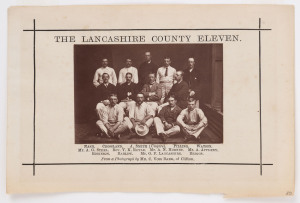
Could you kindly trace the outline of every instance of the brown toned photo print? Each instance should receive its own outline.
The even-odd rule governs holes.
[[[74,76],[75,132],[75,144],[117,143],[130,143],[134,144],[145,143],[223,143],[223,44],[145,44],[83,45],[78,45],[74,44]]]

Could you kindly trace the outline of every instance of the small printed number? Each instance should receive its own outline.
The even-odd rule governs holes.
[[[290,196],[291,194],[292,196],[292,192],[287,192],[286,195]]]

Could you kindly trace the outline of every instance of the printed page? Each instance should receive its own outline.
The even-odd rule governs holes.
[[[227,197],[287,196],[294,195],[294,7],[269,5],[133,5],[129,6],[68,6],[46,7],[11,7],[8,11],[8,61],[7,166],[7,193],[94,192],[169,192],[223,194]]]

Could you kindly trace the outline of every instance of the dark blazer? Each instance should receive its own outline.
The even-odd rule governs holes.
[[[144,84],[148,83],[148,77],[149,73],[156,73],[158,68],[158,66],[154,63],[152,61],[149,63],[145,61],[146,62],[143,62],[140,66],[138,70],[138,74],[140,86],[140,88],[142,88]]]
[[[117,94],[117,91],[116,86],[112,85],[114,84],[108,83],[107,88],[102,82],[96,89],[97,93],[96,91],[97,99],[97,103],[104,100],[108,99],[109,95],[113,93],[116,94]]]
[[[174,94],[177,100],[177,105],[182,109],[188,108],[187,107],[187,102],[189,95],[189,89],[188,84],[184,81],[179,82],[181,83],[175,83],[172,87],[168,95],[168,96]]]
[[[183,76],[184,81],[186,81],[189,87],[189,89],[195,92],[195,94],[194,98],[196,99],[200,99],[201,90],[200,79],[200,75],[199,71],[194,68],[191,72],[190,72],[188,68],[184,70],[184,78]]]
[[[118,95],[119,101],[126,99],[128,96],[128,92],[131,92],[131,96],[129,96],[129,99],[135,100],[136,96],[137,92],[138,94],[137,84],[136,84],[132,82],[129,86],[127,83],[124,83],[118,87]]]
[[[161,85],[155,82],[154,83],[151,87],[150,89],[150,84],[146,84],[144,85],[142,90],[141,92],[145,95],[145,99],[149,101],[160,101],[160,100],[162,96],[162,89]],[[149,96],[149,92],[150,94],[151,92],[155,92],[155,95]]]
[[[172,111],[170,106],[168,105],[162,108],[158,114],[158,116],[161,120],[163,122],[165,121],[169,123],[170,124],[176,125],[178,115],[181,113],[182,109],[176,105],[173,110],[174,111]]]

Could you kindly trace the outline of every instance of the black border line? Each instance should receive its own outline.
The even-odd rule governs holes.
[[[116,165],[120,164],[131,165],[147,165],[151,164],[158,165],[164,165],[168,164],[177,165],[183,164],[184,165],[256,165],[260,165],[260,174],[262,177],[262,166],[265,165],[273,166],[273,163],[269,163],[263,164],[262,161],[262,133],[261,110],[261,31],[270,31],[273,29],[261,29],[261,18],[259,18],[259,29],[245,28],[226,28],[204,29],[36,29],[35,19],[33,19],[33,29],[25,29],[22,31],[33,31],[33,53],[34,75],[34,82],[33,86],[34,92],[34,104],[33,127],[33,163],[22,163],[23,166],[33,166],[33,176],[35,176],[35,166],[40,165],[38,166],[47,165]],[[36,118],[35,120],[36,112],[36,51],[35,47],[36,43],[36,32],[69,31],[164,31],[169,30],[177,31],[176,30],[182,31],[186,30],[187,31],[196,31],[205,30],[212,31],[217,30],[215,31],[226,30],[231,31],[235,30],[240,31],[244,30],[245,31],[259,31],[259,104],[260,126],[260,163],[119,163],[121,162],[115,163],[35,163],[35,148],[36,132],[35,128]]]
[[[24,29],[23,31],[49,32],[64,31],[199,31],[203,30],[214,31],[229,30],[248,31],[270,31],[273,29],[269,29],[245,28],[212,28],[194,29],[182,29],[178,28],[162,29],[153,29],[149,28],[151,29],[33,29],[35,30],[29,29]]]
[[[34,85],[33,83],[34,89],[34,108],[33,125],[34,134],[33,145],[33,176],[35,176],[35,165],[36,167],[35,160],[35,132],[36,132],[35,128],[36,118],[35,119],[36,113],[36,63],[35,46],[36,40],[35,23],[35,19],[33,19],[33,29],[34,27],[33,35],[33,55],[34,71]]]
[[[128,163],[117,162],[113,163],[35,163],[35,165],[121,165],[119,164],[126,165],[253,165],[257,166],[261,165],[261,163],[184,163],[180,162],[174,163],[165,163],[167,162],[161,163],[144,163],[146,162],[140,163]],[[22,165],[26,166],[30,166],[34,164],[32,163],[23,163]],[[262,164],[262,165],[266,165],[270,166],[274,165],[271,163]]]
[[[261,116],[262,118],[261,109],[261,31],[259,31],[259,107],[260,123],[260,174],[262,177],[262,121]],[[259,30],[261,27],[261,18],[259,18]]]

